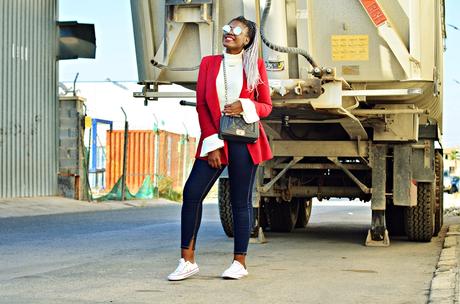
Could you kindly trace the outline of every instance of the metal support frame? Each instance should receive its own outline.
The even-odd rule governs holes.
[[[386,165],[387,145],[380,144],[376,144],[372,146],[372,154],[371,156],[372,160],[371,164],[372,170],[372,202],[371,206],[372,210],[385,210],[386,206],[386,172],[387,174]]]
[[[371,228],[368,232],[367,239],[366,237],[365,245],[371,247],[388,247],[390,244],[389,234],[386,226],[385,211],[381,210],[372,210]]]
[[[346,97],[368,97],[375,96],[373,97],[384,96],[417,96],[423,94],[423,90],[420,88],[413,88],[409,89],[390,89],[368,90],[342,90],[341,96]],[[150,91],[146,90],[145,92],[134,92],[132,97],[141,98],[195,98],[197,93],[193,91],[185,92],[158,92]],[[290,104],[308,104],[316,99],[310,98],[311,99],[304,98],[306,99],[290,99],[286,100],[278,101],[274,99],[273,103]],[[357,110],[353,110],[352,112],[354,115]]]
[[[291,197],[316,197],[320,200],[334,197],[353,198],[359,198],[364,201],[368,201],[370,197],[362,192],[362,190],[357,187],[341,186],[292,186],[289,190]],[[272,188],[265,193],[261,193],[263,197],[280,197],[282,190]]]
[[[386,205],[386,173],[387,175],[386,167],[387,145],[381,144],[376,144],[372,146],[371,160],[372,172],[372,192],[371,205],[372,213],[371,228],[368,232],[368,235],[366,241],[366,246],[389,246],[390,242],[386,225],[385,213]]]
[[[410,96],[414,95],[414,96],[423,94],[423,89],[419,88],[410,88],[408,89],[386,89],[364,90],[343,90],[342,92],[342,96],[355,97],[369,97],[376,96],[374,97],[385,96]]]
[[[298,169],[301,170],[342,170],[342,168],[337,166],[337,165],[329,163],[300,163],[302,164],[298,164],[291,166],[291,169],[294,170]],[[364,164],[352,163],[346,163],[348,164],[340,163],[342,164],[340,165],[349,170],[358,170],[362,171],[371,169],[366,165]],[[274,169],[281,169],[285,168],[287,164],[278,164],[271,167]]]
[[[425,109],[354,109],[356,110],[351,110],[351,113],[355,115],[361,116],[380,115],[387,115],[408,114],[429,114],[429,111]]]
[[[361,189],[364,193],[369,194],[371,193],[371,189],[369,188],[364,184],[347,168],[339,161],[337,157],[328,157],[328,159],[334,163],[337,167],[341,168],[344,173]]]
[[[366,140],[368,139],[368,135],[359,119],[347,110],[343,108],[339,108],[341,109],[337,109],[337,114],[341,114],[346,116],[346,119],[343,119],[340,123],[340,124],[350,137],[352,139],[360,141],[362,138],[362,140]]]
[[[261,187],[258,187],[258,190],[263,193],[268,191],[290,168],[304,158],[302,157],[294,157],[286,166],[283,170],[278,173],[271,181]]]
[[[357,145],[356,141],[298,141],[288,140],[273,140],[270,142],[272,150],[274,156],[284,156],[307,157],[365,157],[369,156],[369,141],[360,141],[360,145]]]

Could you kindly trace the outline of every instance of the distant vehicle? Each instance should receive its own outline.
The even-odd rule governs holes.
[[[449,174],[448,171],[444,171],[443,176],[444,174],[443,183],[443,191],[446,192],[450,192],[450,191],[452,184],[451,185],[452,178]]]
[[[458,176],[455,176],[451,177],[451,183],[449,191],[450,195],[451,194],[458,192],[460,185],[460,178]]]

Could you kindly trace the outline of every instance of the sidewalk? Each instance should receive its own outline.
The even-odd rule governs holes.
[[[150,207],[167,204],[176,204],[176,202],[170,201],[165,199],[145,200],[113,201],[95,202],[80,201],[61,197],[35,197],[31,198],[22,198],[0,199],[0,218],[31,216],[68,213],[87,212],[114,210],[136,207]]]

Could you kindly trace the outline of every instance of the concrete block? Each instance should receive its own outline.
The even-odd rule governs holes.
[[[78,138],[78,129],[76,128],[60,128],[59,133],[60,138]]]
[[[450,267],[451,269],[457,267],[457,259],[445,259],[447,260],[439,261],[437,267]]]
[[[62,138],[60,139],[59,140],[59,144],[60,148],[73,148],[78,147],[78,144],[76,139],[68,138]]]
[[[449,236],[460,236],[460,232],[454,231],[450,232],[447,232],[446,235]]]
[[[456,257],[456,248],[454,247],[450,247],[448,248],[444,248],[441,252],[441,254],[440,259]]]
[[[455,286],[456,274],[454,273],[443,273],[438,275],[433,279],[431,287],[432,290],[447,290],[452,289],[452,293],[454,292]]]
[[[65,160],[70,159],[77,160],[79,152],[80,151],[75,148],[70,148],[66,149],[59,149],[59,159]]]
[[[445,237],[445,238],[443,246],[444,248],[448,248],[453,247],[457,245],[457,237],[455,236],[449,236]]]
[[[452,267],[448,265],[440,265],[438,264],[437,266],[436,273],[447,272],[452,271]]]
[[[75,184],[76,181],[74,176],[58,176],[58,187],[59,195],[63,197],[75,199],[78,199]]]
[[[450,225],[448,231],[451,232],[460,232],[460,225]]]
[[[455,294],[454,290],[436,290],[431,292],[429,299],[431,304],[434,300],[441,301],[453,301]],[[438,303],[440,302],[436,302],[434,303]]]
[[[79,164],[77,160],[67,159],[60,159],[59,162],[59,168],[60,172],[66,172],[74,174],[78,174]]]
[[[70,128],[74,128],[79,125],[79,121],[78,117],[71,118],[67,117],[60,117],[59,120],[59,126],[60,128],[64,128],[68,127]]]

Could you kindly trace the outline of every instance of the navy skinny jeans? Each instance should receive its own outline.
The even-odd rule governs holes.
[[[234,239],[234,254],[239,254],[246,255],[253,221],[252,196],[253,185],[258,165],[254,165],[245,143],[232,142],[228,142],[228,147],[229,159],[228,170],[230,186],[230,198],[232,207]],[[184,187],[183,196],[183,202],[181,216],[181,249],[189,249],[192,241],[195,249],[196,240],[201,221],[202,213],[202,204],[203,200],[224,169],[224,167],[218,169],[212,168],[206,160],[196,159],[191,172]]]

